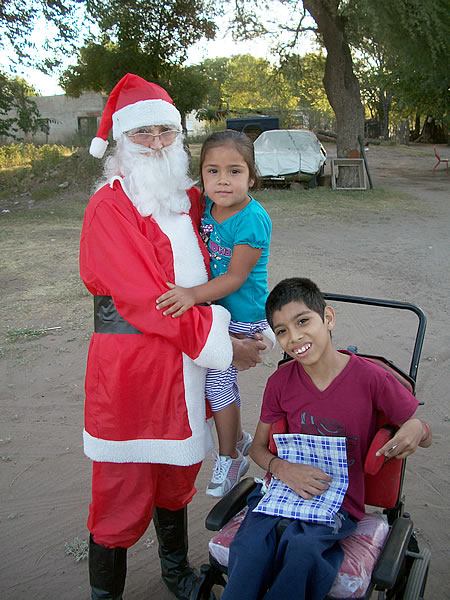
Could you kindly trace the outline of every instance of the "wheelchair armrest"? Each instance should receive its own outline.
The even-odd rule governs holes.
[[[249,477],[242,480],[215,505],[206,517],[205,525],[208,530],[217,531],[223,527],[231,518],[246,506],[246,500],[248,495],[256,486],[254,479]]]
[[[376,589],[380,590],[391,589],[394,585],[399,575],[400,569],[404,560],[410,539],[413,532],[413,524],[410,519],[402,516],[397,519],[393,524],[387,540],[374,569],[372,576],[372,580],[376,585]]]
[[[376,452],[390,439],[394,436],[396,429],[391,425],[384,425],[378,430],[373,439],[368,450],[365,461],[364,468],[365,473],[374,476],[380,471],[386,461],[386,457],[384,455],[376,456]]]

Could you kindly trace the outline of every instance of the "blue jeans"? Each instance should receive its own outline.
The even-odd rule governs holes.
[[[276,526],[280,518],[251,512],[261,498],[260,485],[248,497],[249,510],[230,547],[230,555],[228,569],[228,582],[222,596],[222,600],[306,600],[324,600],[332,585],[343,559],[344,554],[338,541],[352,534],[356,528],[356,522],[343,509],[339,512],[336,521],[336,527],[293,520],[277,541]]]

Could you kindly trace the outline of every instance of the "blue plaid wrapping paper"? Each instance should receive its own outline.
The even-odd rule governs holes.
[[[341,506],[348,487],[348,475],[345,437],[317,436],[302,434],[275,434],[274,439],[277,446],[279,457],[290,462],[312,465],[318,467],[331,476],[333,480],[328,489],[320,495],[306,501],[280,480],[272,478],[267,491],[253,511],[280,517],[286,517],[316,523],[322,523],[333,525],[335,521],[334,517]]]

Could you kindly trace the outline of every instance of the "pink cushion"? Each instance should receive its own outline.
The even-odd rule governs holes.
[[[366,514],[358,523],[355,533],[340,542],[344,552],[344,559],[329,594],[329,598],[359,598],[365,595],[371,579],[371,575],[388,533],[389,528],[387,522],[381,515],[371,514]]]
[[[209,551],[212,557],[222,566],[227,567],[229,558],[229,547],[247,512],[248,507],[245,507],[226,524],[209,542]]]
[[[329,598],[359,598],[364,595],[369,585],[372,572],[388,533],[388,524],[381,515],[371,514],[366,514],[364,518],[360,521],[354,534],[340,542],[344,551],[344,559],[333,585],[329,593]],[[209,542],[209,551],[213,558],[223,566],[228,566],[229,547],[246,514],[247,508],[244,509],[231,519],[224,528],[217,533]]]

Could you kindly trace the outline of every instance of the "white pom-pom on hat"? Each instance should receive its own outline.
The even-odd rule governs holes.
[[[104,155],[108,145],[108,141],[103,139],[99,137],[96,137],[92,139],[90,146],[89,152],[93,157],[98,158],[102,158]]]

